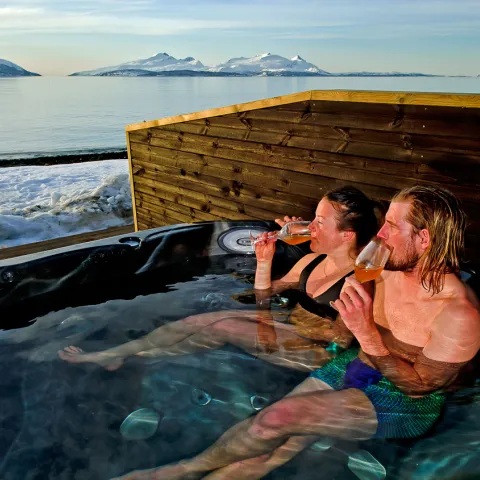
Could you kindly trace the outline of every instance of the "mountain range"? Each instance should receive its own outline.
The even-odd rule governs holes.
[[[32,72],[26,70],[16,64],[6,60],[0,58],[0,77],[13,77],[36,76],[40,76],[39,74]]]
[[[166,53],[159,53],[149,58],[132,61],[112,66],[99,68],[94,70],[75,72],[71,76],[432,76],[427,74],[417,73],[403,73],[397,72],[387,73],[365,72],[339,73],[331,73],[321,69],[315,65],[308,62],[298,55],[290,59],[277,55],[267,53],[248,58],[244,57],[233,58],[224,63],[213,66],[206,66],[200,61],[192,57],[178,59]]]
[[[213,66],[206,66],[200,61],[192,57],[178,59],[166,53],[159,53],[149,58],[131,61],[117,65],[104,67],[92,70],[76,72],[70,76],[190,76],[300,76],[383,76],[435,76],[421,73],[383,72],[370,72],[364,71],[358,72],[336,73],[328,72],[305,60],[298,55],[290,59],[277,55],[267,53],[248,58],[244,57],[233,58],[224,63]],[[0,77],[40,76],[39,74],[28,71],[10,61],[0,59]]]

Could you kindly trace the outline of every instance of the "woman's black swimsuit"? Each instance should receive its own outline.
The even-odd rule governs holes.
[[[347,276],[351,275],[354,272],[350,272],[340,279],[327,290],[318,296],[313,298],[307,294],[306,287],[308,279],[313,270],[326,258],[326,255],[319,255],[303,269],[300,276],[299,283],[299,288],[298,303],[306,310],[321,317],[331,319],[336,319],[338,312],[330,306],[329,302],[337,300],[339,297],[344,283]]]

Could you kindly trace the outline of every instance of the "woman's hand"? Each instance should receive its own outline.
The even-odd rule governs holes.
[[[276,248],[275,244],[277,240],[276,235],[279,232],[264,232],[257,237],[257,241],[254,246],[255,246],[255,253],[258,263],[265,262],[272,262],[273,258]],[[274,238],[268,238],[272,236]]]
[[[284,225],[289,222],[296,221],[303,221],[303,218],[294,216],[292,217],[286,216],[282,219],[275,219],[275,222],[283,228]]]
[[[362,337],[368,337],[372,332],[376,330],[376,326],[373,317],[373,304],[371,294],[368,290],[368,284],[362,285],[353,275],[346,278],[339,299],[332,303],[332,306],[337,309],[345,325],[355,336],[360,342]]]

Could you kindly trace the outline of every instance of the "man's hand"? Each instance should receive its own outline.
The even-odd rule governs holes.
[[[286,216],[282,219],[275,219],[275,222],[283,228],[284,225],[289,222],[296,221],[303,221],[303,218],[294,216],[292,217]]]
[[[346,326],[355,336],[361,343],[361,339],[369,336],[373,332],[377,331],[373,317],[373,302],[370,294],[362,284],[353,276],[347,277],[339,299],[331,303],[340,314],[343,321]]]

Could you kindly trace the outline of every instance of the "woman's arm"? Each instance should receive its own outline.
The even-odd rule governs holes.
[[[254,286],[255,290],[269,290],[269,294],[279,293],[289,288],[296,288],[300,279],[300,275],[304,268],[319,255],[315,253],[311,253],[306,255],[299,260],[285,276],[278,280],[272,281],[271,279],[272,259],[265,259],[257,256],[257,267],[255,277],[255,282]]]

